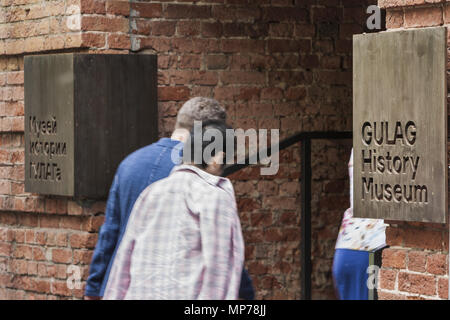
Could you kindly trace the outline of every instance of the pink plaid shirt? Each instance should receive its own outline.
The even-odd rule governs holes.
[[[143,191],[133,207],[125,233],[117,252],[103,298],[108,299],[190,299],[237,299],[244,259],[244,244],[232,184],[228,179],[212,175],[193,166],[181,165],[174,168],[169,177],[154,183]]]

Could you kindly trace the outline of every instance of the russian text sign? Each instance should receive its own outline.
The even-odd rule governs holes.
[[[157,87],[157,74],[156,55],[94,54],[50,54],[27,56],[24,62],[25,86],[25,191],[42,194],[95,198],[103,198],[107,196],[115,171],[121,160],[135,150],[155,141],[158,136]]]
[[[445,223],[447,212],[447,109],[446,62],[447,58],[446,45],[446,29],[442,27],[358,35],[354,36],[353,59],[353,113],[354,179],[353,192],[355,217],[378,218],[394,220]]]

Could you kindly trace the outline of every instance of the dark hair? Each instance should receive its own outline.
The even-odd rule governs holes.
[[[202,168],[206,168],[210,160],[209,158],[204,158],[203,156],[206,149],[213,144],[210,148],[213,148],[211,154],[213,158],[217,153],[223,151],[226,155],[227,149],[227,129],[233,129],[223,121],[217,120],[208,120],[206,121],[197,121],[190,132],[190,136],[184,146],[183,155],[184,162],[190,162]],[[196,150],[196,139],[201,141],[201,149]],[[197,126],[199,122],[202,126]],[[194,154],[198,154],[196,159]],[[195,160],[201,160],[201,163]],[[222,163],[225,164],[225,158]],[[215,139],[221,139],[218,141]],[[201,154],[197,153],[201,152]],[[233,137],[234,139],[234,132]]]

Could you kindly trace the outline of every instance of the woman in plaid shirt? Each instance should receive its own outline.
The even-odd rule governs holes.
[[[118,250],[105,291],[103,299],[237,299],[243,266],[244,256],[244,245],[233,187],[228,179],[219,176],[222,172],[226,145],[225,140],[227,127],[223,122],[211,121],[203,123],[202,130],[191,132],[191,138],[185,146],[184,163],[174,168],[168,177],[153,184],[144,190],[134,205],[126,231]],[[201,157],[202,163],[194,164],[194,154],[190,150],[203,153],[211,141],[203,141],[204,133],[212,128],[222,136],[222,149],[216,149],[209,162]],[[200,148],[194,148],[196,140],[194,135],[202,134]]]

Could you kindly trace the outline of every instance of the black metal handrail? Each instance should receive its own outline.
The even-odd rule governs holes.
[[[301,296],[303,300],[311,300],[311,273],[312,269],[311,258],[311,185],[312,181],[311,156],[311,140],[327,140],[352,139],[352,132],[302,132],[291,136],[281,141],[278,145],[279,152],[296,143],[301,142],[301,154],[302,164],[300,181],[301,185],[301,238],[301,259],[302,263],[301,274]],[[249,160],[253,156],[246,156],[244,164],[234,164],[226,167],[222,176],[228,176],[250,165]],[[271,148],[269,147],[266,151],[261,153],[271,157]],[[258,159],[258,154],[255,158]]]
[[[329,132],[303,132],[295,134],[281,141],[278,145],[279,152],[294,144],[306,139],[310,140],[315,139],[352,139],[352,132],[337,132],[331,131]],[[253,165],[249,163],[249,159],[253,157],[248,155],[245,159],[244,164],[235,164],[227,166],[224,171],[222,175],[225,177],[234,173],[248,166]],[[265,150],[261,151],[260,154],[266,154],[268,157],[271,156],[271,149],[270,147]],[[254,158],[259,160],[259,153]]]

